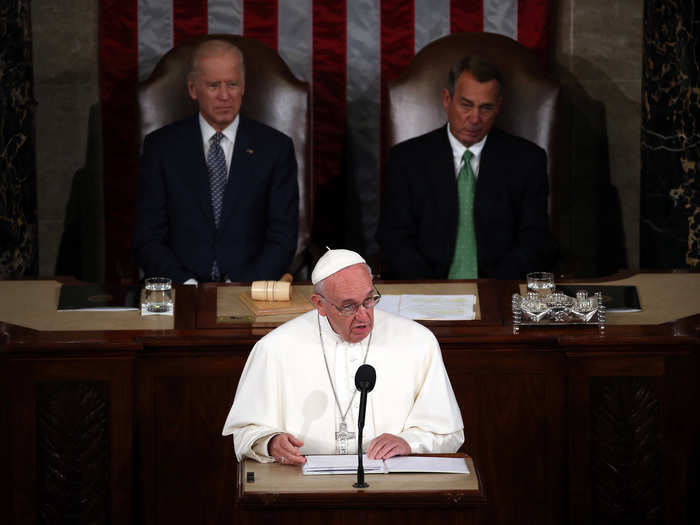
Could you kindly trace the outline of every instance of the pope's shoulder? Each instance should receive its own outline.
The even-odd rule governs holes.
[[[318,328],[316,316],[316,310],[312,310],[294,318],[277,327],[267,334],[256,344],[256,348],[263,348],[267,351],[283,351],[292,344],[298,345],[306,341],[314,340],[318,338]]]

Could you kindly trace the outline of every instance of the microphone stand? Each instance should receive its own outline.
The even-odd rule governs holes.
[[[364,481],[364,473],[362,451],[362,435],[364,426],[367,400],[368,393],[374,388],[376,380],[376,371],[370,364],[363,364],[358,369],[355,376],[355,386],[361,392],[358,419],[358,437],[357,448],[358,458],[357,481],[352,487],[359,488],[366,488],[370,486]]]
[[[366,488],[370,485],[364,481],[364,476],[362,442],[363,426],[364,428],[366,404],[367,400],[368,388],[361,388],[360,408],[358,420],[358,444],[357,449],[358,459],[357,478],[357,482],[353,484],[353,488]]]

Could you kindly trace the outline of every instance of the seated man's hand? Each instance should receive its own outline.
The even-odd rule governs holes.
[[[281,464],[297,465],[306,463],[306,458],[299,453],[298,447],[303,446],[304,443],[288,433],[282,433],[273,437],[268,444],[268,454]]]
[[[411,455],[411,448],[405,440],[392,434],[384,433],[372,440],[369,446],[367,454],[370,459],[386,459],[398,455]]]

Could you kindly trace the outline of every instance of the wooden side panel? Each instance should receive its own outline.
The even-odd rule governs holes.
[[[486,508],[478,511],[478,523],[501,524],[518,523],[559,524],[564,513],[565,489],[563,464],[565,457],[564,424],[564,384],[561,373],[563,363],[559,354],[555,352],[521,351],[511,352],[496,348],[455,348],[443,346],[443,355],[461,409],[465,427],[465,444],[460,451],[472,455],[481,472],[488,502]]]
[[[683,356],[677,347],[672,355],[650,354],[641,350],[588,356],[579,350],[571,355],[568,364],[569,388],[569,523],[687,523],[694,496],[690,492],[689,480],[693,469],[698,469],[697,458],[693,464],[693,449],[697,450],[697,387],[693,378],[697,375],[697,357],[689,353]]]
[[[195,523],[204,524],[233,523],[236,463],[232,438],[221,435],[247,355],[247,349],[224,356],[145,357],[139,364],[139,383],[137,448],[142,467],[141,485],[139,491],[142,503],[142,520],[148,524]]]
[[[9,386],[14,398],[9,410],[10,477],[13,481],[12,492],[14,523],[101,523],[128,524],[132,522],[132,411],[133,401],[132,358],[93,359],[8,359]]]
[[[108,523],[111,515],[110,488],[110,451],[109,418],[110,407],[109,384],[105,381],[49,381],[36,385],[36,407],[37,523],[44,524],[67,522],[76,523]]]

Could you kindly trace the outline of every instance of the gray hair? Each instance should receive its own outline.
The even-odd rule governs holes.
[[[240,62],[242,77],[245,81],[245,64],[243,54],[239,48],[230,42],[222,39],[210,39],[202,42],[195,48],[190,59],[188,74],[188,78],[192,80],[196,77],[198,61],[202,58],[218,56],[226,54],[235,54],[238,58]]]
[[[492,80],[496,80],[499,88],[498,95],[500,98],[503,88],[503,77],[499,68],[477,55],[469,55],[464,57],[452,66],[448,74],[447,90],[453,97],[458,77],[464,72],[468,72],[472,74],[479,83],[484,83]]]

